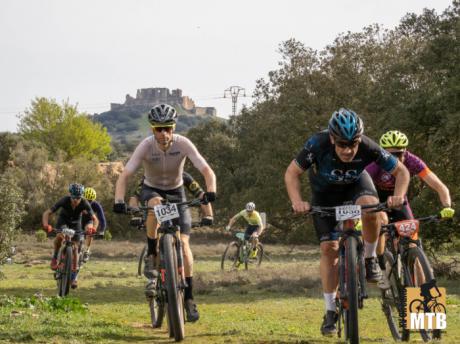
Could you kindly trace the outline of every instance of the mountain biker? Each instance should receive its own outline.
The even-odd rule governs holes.
[[[226,226],[226,230],[229,231],[233,225],[239,218],[243,217],[246,221],[248,225],[245,231],[245,240],[250,240],[252,244],[253,249],[250,257],[253,258],[257,256],[257,251],[258,237],[263,233],[264,227],[262,219],[258,211],[255,210],[256,207],[254,202],[248,202],[245,206],[245,208],[232,217],[229,221],[228,225]]]
[[[54,205],[43,213],[42,218],[43,229],[49,234],[53,229],[49,222],[50,215],[55,213],[59,209],[61,209],[57,222],[56,229],[62,229],[66,227],[74,230],[75,234],[72,238],[73,256],[72,267],[71,286],[74,290],[78,285],[77,277],[78,273],[77,258],[84,237],[84,233],[90,234],[95,232],[98,224],[98,220],[93,211],[88,201],[83,198],[84,186],[80,184],[75,183],[69,185],[69,195],[62,198]],[[58,264],[57,259],[59,250],[64,239],[63,233],[58,233],[54,241],[54,250],[50,266],[52,270],[57,270]],[[90,221],[82,228],[82,215],[85,211],[90,217]]]
[[[192,194],[194,198],[201,198],[204,193],[204,191],[198,182],[188,173],[184,171],[182,175],[183,179],[183,184],[186,189]],[[212,206],[210,202],[206,202],[206,204],[201,204],[201,211],[202,215],[201,217],[200,226],[213,226],[213,211]],[[140,195],[144,181],[145,177],[142,177],[141,180],[136,189],[133,196],[131,196],[128,202],[129,207],[134,208],[138,208],[140,203]]]
[[[99,225],[97,227],[97,235],[103,237],[106,227],[106,221],[104,211],[101,204],[96,201],[97,194],[94,188],[86,187],[84,193],[84,197],[89,203],[98,220]],[[90,248],[93,240],[93,236],[86,236],[85,241],[85,245],[86,249],[83,255],[83,261],[86,262],[90,259]],[[83,214],[82,221],[83,227],[92,220],[88,213],[84,212]]]
[[[432,189],[438,193],[438,196],[443,208],[440,212],[441,218],[452,218],[455,212],[451,207],[451,199],[449,190],[445,185],[428,167],[422,159],[407,150],[409,140],[405,134],[396,130],[390,130],[382,135],[379,141],[381,147],[397,158],[400,162],[404,164],[408,170],[411,176],[417,176]],[[365,168],[372,178],[377,190],[380,200],[384,200],[393,193],[395,186],[395,178],[373,162]],[[386,213],[384,212],[380,213],[382,224],[415,218],[414,217],[406,196],[406,204],[399,209],[392,209]],[[386,269],[383,256],[385,241],[382,236],[377,249],[379,264],[382,270]],[[384,284],[389,287],[388,283]]]
[[[191,160],[192,164],[198,169],[205,179],[207,190],[202,196],[202,201],[213,202],[216,197],[216,183],[215,174],[206,161],[200,154],[192,142],[182,135],[174,134],[177,116],[176,110],[172,106],[165,104],[160,104],[153,107],[148,114],[148,119],[152,127],[153,135],[146,138],[138,145],[119,178],[116,184],[114,212],[122,213],[126,212],[126,205],[124,199],[127,182],[142,162],[145,176],[141,191],[141,201],[152,207],[161,204],[162,199],[173,198],[178,202],[185,201],[185,195],[182,176],[184,163],[187,157]],[[193,285],[193,258],[189,242],[191,223],[190,211],[186,208],[180,206],[180,217],[179,221],[184,254],[184,267],[187,285],[184,292],[185,307],[188,321],[195,321],[199,319],[199,314],[193,299],[192,289]],[[149,280],[146,286],[146,295],[154,295],[157,272],[154,267],[157,243],[157,230],[159,226],[153,211],[149,211],[146,218],[147,236],[147,244],[148,248],[144,273]]]
[[[285,174],[285,183],[294,213],[308,213],[311,209],[310,203],[302,200],[300,176],[308,169],[312,196],[312,206],[336,206],[351,202],[360,205],[370,205],[378,203],[378,196],[372,180],[364,168],[370,163],[375,161],[379,166],[396,177],[396,188],[387,201],[390,207],[397,207],[403,203],[409,180],[409,173],[402,163],[365,135],[361,118],[351,110],[342,108],[333,113],[328,124],[328,129],[320,132],[309,138],[296,158],[289,165]],[[337,331],[336,293],[338,282],[338,235],[335,218],[313,215],[313,221],[317,236],[320,242],[320,272],[326,309],[320,331],[324,335],[331,335]],[[370,282],[377,282],[381,277],[381,272],[376,259],[376,248],[380,226],[379,215],[364,210],[362,215],[366,279]]]

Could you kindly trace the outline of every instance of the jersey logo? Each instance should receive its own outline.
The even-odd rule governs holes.
[[[335,170],[332,170],[329,176],[331,180],[339,182],[347,182],[355,180],[358,176],[358,171],[356,170],[347,170],[345,171],[337,169],[333,169]]]
[[[172,156],[176,155],[179,155],[180,153],[180,151],[175,151],[177,152],[170,152],[169,155],[174,155]]]
[[[198,190],[199,186],[197,182],[195,181],[191,183],[189,187],[189,190],[193,192],[197,190]]]

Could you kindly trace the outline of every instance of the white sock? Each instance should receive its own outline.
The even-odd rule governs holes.
[[[330,310],[331,311],[336,311],[336,292],[332,292],[334,293],[323,293],[325,304],[326,311]]]
[[[376,250],[378,241],[376,240],[375,242],[371,243],[364,240],[364,257],[367,258],[376,257]]]

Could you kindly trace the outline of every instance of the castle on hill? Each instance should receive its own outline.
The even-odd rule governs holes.
[[[207,115],[216,116],[218,111],[213,107],[200,107],[196,106],[194,101],[190,97],[182,95],[182,90],[180,89],[169,90],[168,88],[145,88],[137,90],[136,97],[132,97],[127,93],[124,104],[112,103],[110,105],[112,111],[117,111],[129,109],[139,109],[144,110],[161,103],[166,103],[173,106],[181,106],[187,113],[202,116]]]

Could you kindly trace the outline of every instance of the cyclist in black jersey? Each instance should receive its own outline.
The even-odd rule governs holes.
[[[98,220],[87,200],[83,198],[84,186],[80,184],[70,184],[69,189],[69,195],[62,198],[54,205],[43,213],[42,218],[42,222],[43,228],[48,234],[52,232],[53,228],[49,223],[49,217],[61,208],[56,226],[57,230],[66,227],[74,230],[75,234],[72,239],[73,245],[73,258],[72,267],[71,286],[73,289],[77,288],[77,255],[84,237],[85,232],[89,234],[95,233],[98,225]],[[54,250],[50,266],[52,270],[57,270],[57,256],[64,237],[60,232],[54,240]],[[82,229],[82,215],[86,212],[92,218]]]
[[[192,194],[194,198],[201,198],[204,193],[204,191],[199,183],[194,179],[192,175],[184,171],[182,175],[183,179],[183,184],[186,189]],[[201,217],[200,226],[213,226],[213,211],[211,203],[210,203],[200,205],[202,215]],[[143,185],[145,176],[143,176],[140,181],[135,191],[133,196],[131,196],[128,202],[128,205],[133,208],[139,207],[140,200],[141,196],[141,192]]]
[[[307,140],[303,148],[295,159],[290,163],[285,174],[285,183],[293,210],[297,213],[307,213],[311,208],[310,203],[302,200],[300,177],[308,169],[310,184],[312,192],[312,205],[323,206],[334,206],[350,203],[366,205],[379,203],[378,196],[372,181],[365,168],[370,162],[375,162],[383,169],[396,176],[396,186],[393,196],[388,197],[388,206],[393,207],[402,206],[409,181],[409,174],[404,165],[369,138],[363,135],[363,124],[361,118],[351,110],[342,108],[332,114],[327,130],[317,133]],[[313,219],[314,225],[320,244],[321,257],[320,262],[320,271],[326,308],[326,312],[321,329],[322,335],[330,335],[336,332],[337,313],[335,300],[338,281],[338,235],[335,218],[314,215]],[[366,277],[369,282],[376,282],[382,277],[376,258],[376,247],[380,225],[379,221],[380,217],[373,213],[363,212],[362,218],[363,226],[364,251],[366,266]]]

